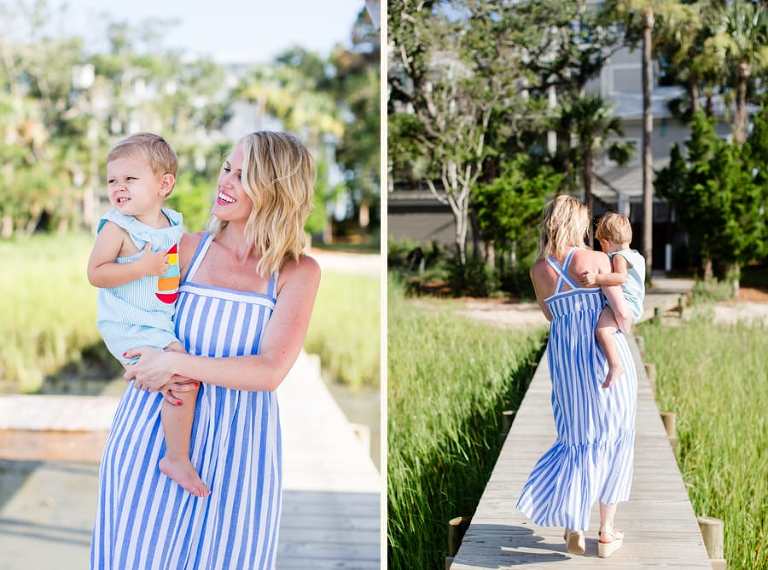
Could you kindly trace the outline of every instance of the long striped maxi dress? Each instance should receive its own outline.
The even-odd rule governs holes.
[[[625,374],[607,389],[601,387],[607,373],[607,363],[595,337],[595,329],[606,300],[600,289],[579,288],[568,276],[568,268],[576,248],[568,253],[562,267],[551,257],[546,261],[559,274],[554,294],[545,300],[553,317],[547,349],[547,360],[552,383],[551,401],[557,433],[556,442],[537,462],[522,489],[516,507],[537,525],[562,527],[577,530],[588,530],[591,510],[596,499],[603,503],[612,504],[629,499],[633,473],[637,380],[634,362],[624,335],[619,331],[614,336]],[[563,291],[565,283],[571,288]]]
[[[162,394],[136,390],[131,382],[119,403],[100,466],[98,505],[91,546],[90,569],[109,570],[253,569],[274,569],[282,500],[281,477],[282,457],[278,402],[273,392],[251,392],[204,384],[198,393],[191,439],[191,461],[212,492],[206,499],[193,496],[159,471],[158,462],[166,451],[160,417]],[[267,295],[209,286],[192,281],[213,238],[206,233],[195,252],[187,277],[181,285],[175,321],[175,333],[190,354],[217,357],[257,354],[264,331],[274,307],[277,273],[270,277]]]

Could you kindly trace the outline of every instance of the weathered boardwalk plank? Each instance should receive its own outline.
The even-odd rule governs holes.
[[[95,396],[0,396],[0,570],[18,570],[29,568],[87,568],[91,527],[96,508],[98,464],[118,399],[107,395]],[[302,353],[279,390],[284,458],[284,498],[278,557],[278,569],[310,568],[380,568],[380,488],[378,471],[320,378],[318,358]]]
[[[537,460],[556,439],[550,401],[551,384],[545,355],[539,366],[504,444],[492,474],[451,568],[455,570],[499,569],[525,565],[535,568],[555,566],[557,562],[569,561],[568,567],[612,569],[669,568],[711,568],[694,513],[661,420],[636,344],[632,339],[631,346],[638,371],[638,398],[634,476],[630,501],[619,505],[616,523],[625,533],[625,545],[609,559],[598,560],[596,537],[599,521],[597,504],[593,511],[587,539],[587,555],[574,556],[567,552],[562,536],[563,529],[537,527],[514,508],[522,486]]]

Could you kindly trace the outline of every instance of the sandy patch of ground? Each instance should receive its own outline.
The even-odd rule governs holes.
[[[437,312],[449,311],[455,314],[501,327],[515,328],[528,327],[543,327],[548,325],[547,321],[535,302],[512,302],[506,299],[464,297],[439,300],[433,298],[423,297],[411,299],[409,303],[424,309]]]
[[[476,298],[468,297],[441,299],[430,297],[412,298],[408,302],[425,309],[438,312],[446,311],[493,325],[506,328],[545,327],[548,323],[535,302],[522,302],[505,298]],[[768,293],[759,289],[741,288],[738,300],[719,303],[714,306],[714,322],[733,325],[736,321],[768,323]],[[655,279],[656,285],[646,297],[647,316],[652,316],[654,307],[659,306],[666,312],[676,307],[679,295],[692,286],[693,280],[671,279]],[[677,317],[671,316],[668,324],[679,324]]]
[[[755,302],[760,303],[768,303],[768,291],[752,288],[745,287],[741,287],[739,291],[738,298],[739,301]]]
[[[733,324],[738,321],[754,323],[761,323],[768,324],[768,299],[764,302],[742,301],[730,301],[716,304],[714,308],[714,320],[716,323],[729,324]]]
[[[311,248],[308,253],[311,257],[315,258],[322,269],[350,273],[362,274],[374,276],[380,276],[383,270],[381,256],[376,254],[361,253],[331,252],[315,248]]]

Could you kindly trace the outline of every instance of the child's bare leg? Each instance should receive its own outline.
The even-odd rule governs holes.
[[[614,337],[614,334],[619,330],[612,309],[607,305],[601,313],[596,330],[596,336],[599,344],[607,360],[609,369],[608,373],[602,387],[607,388],[615,381],[619,379],[624,372]]]
[[[172,405],[165,399],[162,404],[161,415],[166,444],[166,453],[159,463],[160,470],[169,477],[195,496],[202,497],[209,495],[210,491],[200,478],[189,458],[191,431],[194,418],[196,397],[199,390],[199,384],[193,383],[194,389],[189,391],[173,393],[176,399],[181,401],[181,405]],[[183,351],[183,347],[176,342],[166,348],[168,350]]]

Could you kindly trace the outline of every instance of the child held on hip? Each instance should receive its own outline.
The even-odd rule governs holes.
[[[162,137],[149,133],[139,133],[122,140],[113,147],[107,157],[108,195],[112,208],[99,220],[96,239],[88,264],[88,280],[98,288],[98,327],[108,349],[126,367],[137,361],[133,349],[149,346],[168,350],[185,351],[174,334],[173,321],[180,277],[178,258],[178,245],[183,231],[181,214],[162,206],[175,186],[177,163],[176,154]],[[161,416],[166,445],[166,453],[159,463],[160,470],[192,494],[201,497],[207,496],[210,492],[197,473],[189,458],[190,438],[199,383],[186,379],[164,389]]]
[[[634,324],[642,317],[645,292],[645,258],[635,250],[629,248],[632,238],[632,228],[627,216],[615,213],[607,213],[599,220],[595,234],[603,250],[611,259],[612,273],[585,272],[579,276],[580,284],[587,287],[600,286],[621,286],[621,296],[607,296],[608,304],[602,311],[596,330],[596,337],[608,363],[608,373],[602,387],[607,388],[622,376],[623,371],[614,336],[620,329],[618,321]],[[616,314],[622,318],[617,321]]]

